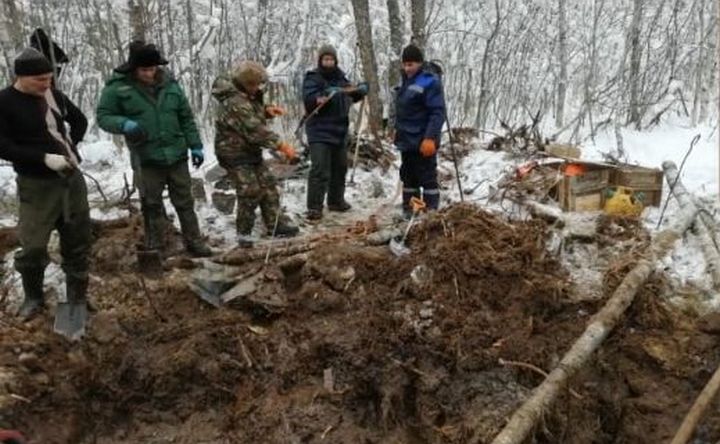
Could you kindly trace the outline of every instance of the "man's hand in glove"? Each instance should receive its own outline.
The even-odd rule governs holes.
[[[191,158],[192,164],[195,168],[199,168],[203,164],[204,160],[203,145],[197,145],[199,146],[192,147],[190,151],[191,151]]]

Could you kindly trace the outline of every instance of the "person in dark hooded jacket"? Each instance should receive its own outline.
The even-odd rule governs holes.
[[[321,107],[306,123],[306,132],[310,149],[311,169],[308,180],[307,201],[307,219],[318,220],[322,218],[324,202],[327,194],[327,206],[330,211],[344,212],[351,209],[344,196],[347,167],[347,153],[349,118],[349,110],[352,104],[361,100],[368,92],[368,84],[364,82],[352,87],[344,72],[338,66],[338,59],[336,49],[329,45],[323,45],[319,51],[317,68],[306,73],[303,84],[303,98],[306,111],[309,114]]]

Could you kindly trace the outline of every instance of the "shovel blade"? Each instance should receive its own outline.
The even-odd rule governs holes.
[[[138,250],[137,255],[138,267],[139,271],[149,277],[160,277],[163,272],[162,260],[160,252],[157,250]]]
[[[85,333],[85,328],[87,320],[87,304],[84,302],[76,302],[70,303],[59,303],[57,306],[54,324],[54,331],[66,337],[71,340],[79,340]]]
[[[200,297],[204,301],[218,308],[222,306],[223,302],[221,295],[230,289],[234,284],[234,282],[225,280],[218,280],[198,278],[194,278],[189,285],[192,291]]]
[[[404,256],[410,253],[410,249],[400,240],[394,238],[390,240],[389,247],[391,251],[395,256],[399,257]]]

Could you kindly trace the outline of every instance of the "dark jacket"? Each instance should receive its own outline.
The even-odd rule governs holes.
[[[402,84],[395,90],[395,145],[403,152],[417,152],[423,139],[427,138],[435,140],[436,146],[440,145],[441,133],[445,118],[445,104],[442,85],[439,77],[433,73],[421,69],[414,77],[410,78],[403,76]]]
[[[349,94],[340,92],[335,94],[330,102],[325,104],[320,110],[307,121],[306,128],[308,143],[325,143],[335,145],[340,145],[344,144],[347,136],[349,124],[349,110],[352,104],[362,99],[363,95],[357,92]],[[346,87],[350,84],[342,70],[337,68],[330,71],[316,69],[307,72],[303,82],[303,97],[306,113],[311,113],[317,106],[317,98],[329,96],[328,87]]]
[[[16,172],[22,175],[46,177],[57,177],[57,173],[46,167],[44,163],[44,155],[48,153],[66,155],[65,148],[49,134],[45,118],[48,104],[44,98],[23,93],[11,86],[0,91],[0,158],[11,161]],[[75,145],[84,137],[88,124],[87,120],[81,111],[61,91],[53,90],[53,94],[62,115],[53,113],[57,122],[57,128],[67,137],[65,122],[70,126],[70,140],[76,156],[81,160]]]
[[[170,74],[164,71],[159,79],[156,95],[152,95],[141,86],[130,75],[115,71],[104,87],[97,108],[97,118],[99,126],[105,131],[116,134],[122,133],[122,125],[127,120],[135,120],[147,133],[147,140],[139,144],[128,144],[138,155],[142,166],[170,166],[187,159],[189,148],[202,144],[188,101],[182,88]]]

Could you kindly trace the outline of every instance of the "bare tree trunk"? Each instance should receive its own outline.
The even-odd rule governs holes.
[[[423,49],[425,48],[427,35],[426,30],[427,15],[426,12],[426,0],[411,0],[411,27],[413,36],[412,37],[413,43]]]
[[[0,11],[2,11],[5,19],[0,21],[9,34],[8,42],[11,42],[16,50],[20,49],[23,45],[23,19],[22,15],[18,9],[15,0],[0,0]]]
[[[559,22],[558,51],[559,75],[557,89],[555,124],[557,128],[561,128],[564,124],[564,114],[568,77],[567,63],[568,65],[567,46],[567,23],[566,4],[565,0],[558,0],[558,18]]]
[[[22,37],[21,22],[14,0],[0,0],[0,48],[6,69],[5,77],[9,80],[12,76],[12,61],[16,52],[18,51],[22,44],[21,35]]]
[[[141,41],[145,41],[146,35],[146,26],[144,18],[145,15],[142,0],[128,0],[128,1],[130,32],[130,40],[133,41],[137,40]]]
[[[634,123],[639,130],[640,125],[640,106],[641,84],[640,80],[641,72],[640,73],[642,50],[640,44],[640,35],[643,11],[643,6],[644,0],[633,0],[633,16],[629,33],[630,53],[630,73],[629,77],[630,97],[629,110],[627,123],[630,124]]]
[[[705,93],[704,89],[703,74],[703,70],[706,58],[704,37],[705,33],[705,10],[703,2],[700,2],[698,6],[698,25],[696,30],[697,34],[697,39],[696,62],[695,71],[693,104],[691,121],[693,126],[697,125],[700,112],[702,97]]]
[[[716,45],[715,70],[717,73],[717,67],[720,66],[720,7],[718,7],[716,11]],[[717,112],[717,124],[716,131],[720,134],[720,72],[717,75],[718,82],[716,90],[718,94],[716,98]],[[720,135],[717,135],[718,145],[718,153],[720,156]],[[720,166],[720,162],[718,162],[719,168]],[[718,182],[720,186],[720,179]]]
[[[373,135],[377,136],[381,127],[382,117],[382,106],[379,99],[379,85],[377,64],[374,50],[368,0],[352,0],[357,36],[359,42],[361,59],[363,64],[363,72],[366,80],[370,86],[370,91],[368,98],[370,107],[369,122],[371,131]]]
[[[500,11],[501,5],[499,0],[495,0],[495,8],[496,16],[494,26],[492,31],[486,42],[482,60],[480,76],[480,96],[478,102],[478,107],[475,122],[475,127],[483,131],[487,122],[489,99],[489,74],[492,69],[492,59],[494,48],[494,44],[500,30],[502,20]]]
[[[400,83],[400,56],[403,46],[403,32],[404,26],[402,17],[400,11],[398,0],[387,0],[387,6],[389,19],[391,50],[390,63],[388,73],[388,80],[390,88]]]

